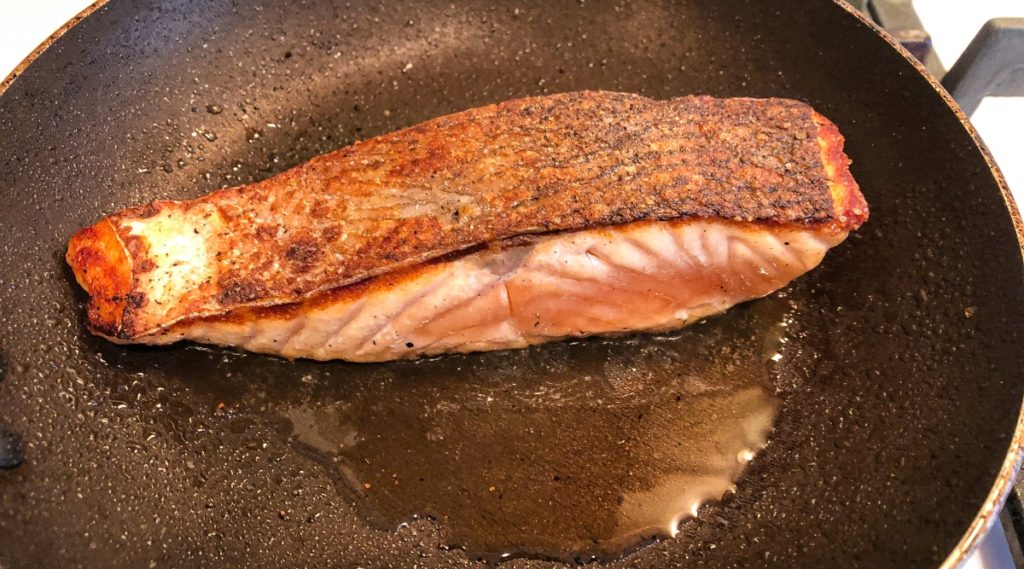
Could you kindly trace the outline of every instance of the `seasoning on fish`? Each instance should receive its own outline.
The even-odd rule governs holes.
[[[66,258],[89,296],[88,318],[91,331],[118,343],[166,344],[186,339],[295,358],[379,361],[443,353],[515,348],[563,338],[673,329],[777,290],[816,265],[868,217],[868,207],[850,173],[839,129],[806,104],[784,99],[686,97],[660,101],[620,92],[578,92],[514,100],[445,116],[334,151],[259,183],[221,190],[191,201],[159,201],[113,214],[72,236]]]

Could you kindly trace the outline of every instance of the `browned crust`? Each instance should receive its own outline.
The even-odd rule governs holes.
[[[848,230],[857,227],[868,214],[847,215],[864,201],[848,172],[839,131],[804,103],[781,99],[718,99],[694,96],[659,102],[636,95],[603,92],[579,92],[510,101],[449,115],[326,154],[268,180],[249,186],[222,190],[189,202],[159,202],[123,211],[106,218],[127,246],[129,281],[162,261],[146,257],[148,246],[129,234],[128,222],[162,213],[184,214],[212,206],[223,220],[225,231],[206,244],[209,256],[218,260],[203,295],[163,306],[126,301],[146,292],[132,290],[117,301],[118,306],[90,309],[92,327],[108,336],[129,339],[150,333],[184,318],[213,316],[243,307],[293,303],[325,291],[473,247],[522,235],[655,220],[701,217],[763,223],[834,224]],[[93,304],[113,302],[114,296],[93,296]],[[108,317],[120,308],[120,318]]]
[[[88,320],[96,331],[109,336],[115,335],[122,327],[122,322],[132,285],[132,268],[131,263],[112,225],[105,220],[75,233],[70,241],[66,258],[73,270],[77,280],[91,296],[88,308]]]

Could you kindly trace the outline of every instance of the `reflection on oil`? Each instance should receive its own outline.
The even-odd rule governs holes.
[[[754,387],[746,390],[709,398],[699,410],[702,416],[680,417],[672,435],[686,442],[682,445],[660,444],[657,451],[666,469],[675,469],[679,474],[666,474],[656,481],[652,488],[625,494],[617,516],[616,533],[624,537],[633,536],[641,539],[650,534],[675,535],[678,525],[684,518],[697,516],[700,505],[719,499],[734,488],[734,483],[746,465],[766,443],[779,406],[777,400],[760,388]]]
[[[732,490],[744,467],[765,444],[781,402],[773,396],[768,367],[780,348],[786,300],[774,297],[740,307],[719,318],[671,336],[644,336],[553,345],[497,354],[458,356],[458,361],[393,364],[348,399],[327,404],[292,406],[281,411],[291,424],[294,444],[320,461],[373,525],[389,530],[417,515],[436,517],[448,544],[465,548],[471,556],[494,560],[523,555],[565,559],[615,556],[644,541],[673,535],[679,523]]]

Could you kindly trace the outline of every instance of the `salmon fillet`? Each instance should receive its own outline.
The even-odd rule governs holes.
[[[793,100],[689,97],[660,101],[623,93],[580,92],[515,100],[453,114],[337,150],[260,183],[222,190],[191,201],[159,201],[118,212],[73,235],[66,258],[90,298],[87,310],[90,330],[117,343],[165,344],[187,339],[296,358],[378,361],[447,352],[513,348],[561,338],[675,328],[776,290],[818,264],[826,253],[868,218],[868,207],[849,171],[841,135],[833,124],[805,104]]]

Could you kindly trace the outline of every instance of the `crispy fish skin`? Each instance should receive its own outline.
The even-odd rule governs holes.
[[[838,129],[804,103],[780,99],[721,99],[690,97],[661,101],[621,93],[582,92],[509,101],[446,116],[332,152],[258,184],[219,191],[188,202],[158,202],[112,215],[72,236],[66,257],[80,283],[91,295],[88,311],[91,330],[116,341],[154,343],[181,336],[181,328],[209,319],[241,315],[265,307],[314,305],[319,296],[382,276],[407,271],[447,256],[469,255],[474,249],[527,235],[564,234],[643,221],[700,220],[824,231],[843,236],[867,219],[867,206],[849,172]]]

